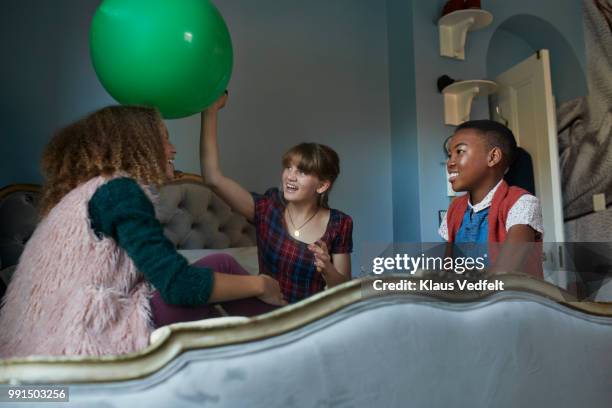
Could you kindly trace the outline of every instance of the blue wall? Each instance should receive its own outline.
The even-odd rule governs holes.
[[[487,52],[487,74],[489,78],[494,78],[510,67],[517,64],[538,50],[545,48],[550,51],[552,84],[557,104],[563,103],[575,98],[584,96],[588,94],[585,70],[585,55],[577,55],[561,31],[548,22],[536,16],[521,14],[510,17],[502,22],[492,35]],[[579,53],[585,53],[584,49]]]
[[[418,167],[419,161],[416,116],[415,79],[415,62],[413,36],[413,0],[387,0],[387,19],[389,50],[389,90],[392,158],[393,208],[394,242],[420,242],[419,193],[419,176]]]
[[[42,181],[39,170],[39,160],[44,146],[54,131],[91,110],[113,102],[95,79],[88,55],[87,37],[89,21],[97,5],[96,1],[65,1],[43,2],[31,0],[24,0],[19,2],[10,2],[3,6],[0,16],[0,53],[3,57],[0,72],[1,105],[0,114],[0,150],[3,154],[0,176],[0,186],[12,183],[38,183]]]
[[[525,41],[523,37],[505,29],[500,26],[493,34],[487,52],[487,78],[492,79],[504,72],[510,67],[515,65],[532,55],[536,50],[529,43]]]
[[[356,250],[363,242],[437,241],[438,210],[448,207],[442,142],[454,129],[444,125],[442,96],[436,90],[436,79],[443,74],[462,79],[490,77],[526,56],[530,49],[558,47],[572,56],[572,69],[558,70],[564,61],[555,60],[557,53],[552,52],[553,85],[559,101],[580,95],[585,90],[579,80],[565,87],[574,72],[585,70],[581,3],[577,0],[489,0],[482,3],[495,17],[492,25],[468,36],[465,61],[440,57],[437,21],[444,1],[381,0],[215,0],[233,35],[235,62],[228,106],[220,113],[221,159],[226,172],[252,190],[262,190],[279,182],[279,157],[290,146],[306,139],[332,145],[340,154],[343,170],[332,195],[332,204],[354,216]],[[0,184],[42,181],[37,167],[41,151],[54,130],[93,110],[114,102],[97,80],[89,59],[88,40],[89,24],[99,0],[59,0],[52,2],[25,0],[4,5],[0,20],[2,63],[0,67],[2,106],[0,113],[0,148],[3,153]],[[167,122],[178,150],[177,167],[185,171],[198,172],[198,144],[199,116]],[[516,16],[526,16],[546,22],[548,30],[534,30]],[[487,100],[475,100],[472,117],[488,117]]]
[[[228,24],[233,41],[235,60],[229,103],[220,116],[220,149],[224,170],[250,190],[261,191],[280,182],[281,154],[303,140],[328,144],[338,151],[341,159],[341,173],[331,195],[331,204],[354,217],[355,224],[354,237],[355,251],[366,240],[389,242],[393,240],[391,170],[391,148],[389,114],[389,80],[386,13],[385,3],[378,0],[214,0]],[[100,0],[55,0],[51,2],[24,0],[4,5],[0,17],[1,55],[7,56],[0,65],[3,104],[0,116],[0,148],[4,156],[0,173],[0,187],[11,183],[42,182],[38,164],[42,150],[54,131],[89,112],[114,102],[98,82],[89,58],[88,35],[90,21]],[[171,138],[178,151],[176,167],[184,171],[199,173],[199,115],[168,122]]]

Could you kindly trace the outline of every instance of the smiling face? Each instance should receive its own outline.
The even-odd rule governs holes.
[[[165,125],[162,124],[162,137],[166,168],[165,166],[166,173],[166,177],[171,181],[174,177],[174,159],[176,155],[176,150],[170,141],[168,131]]]
[[[283,170],[282,174],[283,194],[286,201],[290,202],[317,201],[319,195],[326,191],[330,185],[329,181],[320,180],[315,174],[307,174],[299,168],[299,157],[293,157]]]
[[[485,177],[490,169],[495,163],[491,161],[491,152],[487,143],[477,130],[471,129],[462,129],[455,133],[448,143],[448,150],[449,157],[447,161],[447,170],[449,174],[449,180],[454,191],[473,191]]]

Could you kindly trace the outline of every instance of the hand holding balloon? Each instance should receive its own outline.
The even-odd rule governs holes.
[[[159,0],[104,0],[95,13],[90,30],[90,45],[92,62],[99,79],[106,90],[120,103],[157,107],[165,118],[180,118],[200,112],[219,98],[227,87],[231,75],[233,60],[231,39],[226,25],[220,13],[209,0],[183,0],[179,1]]]
[[[228,99],[228,93],[226,90],[212,105],[207,108],[207,110],[212,111],[217,111],[221,109],[225,106]]]

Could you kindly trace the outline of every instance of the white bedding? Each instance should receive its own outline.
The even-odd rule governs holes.
[[[217,253],[225,253],[232,256],[244,267],[246,271],[253,275],[259,274],[259,270],[257,254],[257,246],[251,246],[249,247],[230,248],[220,249],[207,249],[185,250],[179,250],[178,252],[186,258],[190,264],[206,256]]]

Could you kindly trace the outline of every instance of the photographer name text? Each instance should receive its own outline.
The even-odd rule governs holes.
[[[475,281],[459,280],[452,282],[440,282],[428,279],[417,281],[405,279],[403,280],[392,282],[385,281],[381,279],[373,280],[372,286],[375,291],[398,291],[402,292],[411,291],[454,291],[458,290],[463,291],[504,291],[504,282],[500,280],[490,280],[484,279]]]

